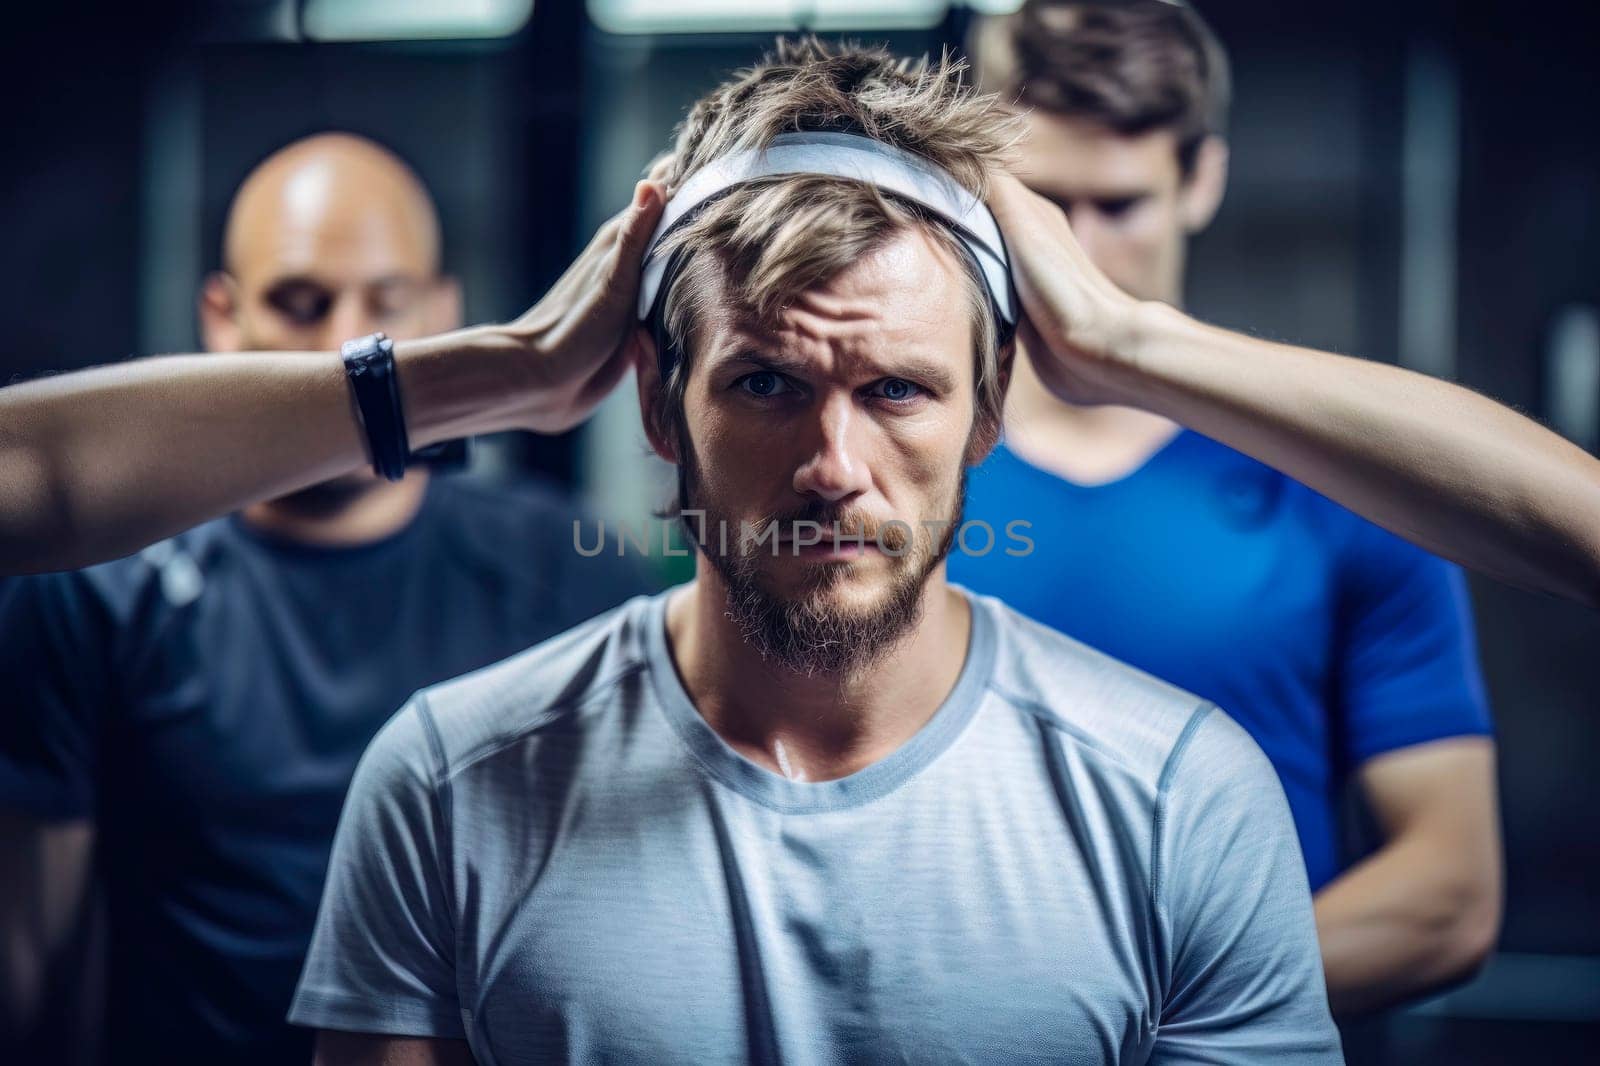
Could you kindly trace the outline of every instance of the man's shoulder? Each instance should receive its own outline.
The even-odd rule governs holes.
[[[443,769],[449,774],[487,755],[559,724],[581,720],[587,711],[604,708],[623,686],[646,671],[649,659],[645,629],[659,595],[638,595],[614,608],[504,660],[422,690],[415,699],[438,739]]]
[[[975,596],[989,611],[1002,633],[991,690],[1018,711],[1030,715],[1091,758],[1111,762],[1154,788],[1187,733],[1215,709],[1205,700],[1019,613],[994,597]]]

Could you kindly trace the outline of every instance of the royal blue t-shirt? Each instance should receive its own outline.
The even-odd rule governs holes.
[[[965,520],[988,522],[996,537],[987,555],[951,553],[948,576],[1100,650],[1218,704],[1251,734],[1275,766],[1291,806],[1313,891],[1334,878],[1340,866],[1336,819],[1340,791],[1353,768],[1382,753],[1438,739],[1492,732],[1465,583],[1460,569],[1390,534],[1299,483],[1200,434],[1184,430],[1131,475],[1103,486],[1083,487],[1026,462],[1002,443],[970,477]],[[1014,556],[1028,545],[1006,533],[1006,523],[1020,519],[1032,524],[1017,531],[1033,541],[1030,555]],[[976,554],[987,540],[975,532],[966,541]]]
[[[491,490],[459,477],[433,478],[417,517],[397,535],[362,547],[323,550],[266,538],[235,516],[211,522],[131,557],[80,571],[0,581],[0,807],[48,819],[94,820],[97,871],[107,899],[109,941],[106,1052],[113,1063],[199,1062],[225,1064],[310,1062],[312,1034],[285,1021],[311,935],[335,827],[357,761],[373,736],[414,691],[505,658],[606,610],[649,586],[632,559],[579,556],[573,548],[572,505],[545,489]]]

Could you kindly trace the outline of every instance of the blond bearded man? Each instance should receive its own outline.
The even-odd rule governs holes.
[[[314,944],[290,1018],[321,1029],[320,1063],[747,1062],[1337,1062],[1340,1057],[1322,982],[1306,884],[1281,790],[1261,754],[1223,712],[944,581],[965,468],[993,446],[1008,367],[1008,283],[984,271],[985,243],[886,183],[927,177],[974,212],[1007,126],[987,102],[963,94],[955,70],[807,43],[780,51],[700,101],[680,134],[671,183],[685,199],[704,173],[748,173],[794,151],[824,169],[863,157],[894,160],[872,185],[828,170],[770,172],[709,191],[663,233],[655,336],[634,347],[649,441],[680,470],[680,499],[701,552],[693,583],[626,606],[486,671],[418,694],[372,745],[351,788]],[[719,534],[777,525],[771,545]]]

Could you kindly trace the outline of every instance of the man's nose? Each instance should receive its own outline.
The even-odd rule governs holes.
[[[380,328],[367,306],[366,302],[358,292],[345,292],[338,296],[323,321],[323,334],[319,339],[321,349],[337,349],[344,341],[376,332]]]
[[[1105,221],[1091,205],[1073,206],[1066,212],[1073,235],[1085,253],[1096,266],[1100,265],[1107,229]]]
[[[802,496],[813,496],[832,502],[848,499],[870,488],[869,472],[864,461],[865,443],[859,438],[870,429],[854,409],[852,396],[842,392],[825,398],[816,408],[807,435],[812,439],[811,452],[796,470],[793,481],[793,489]]]

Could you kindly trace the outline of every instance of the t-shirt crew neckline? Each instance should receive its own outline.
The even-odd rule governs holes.
[[[1188,447],[1199,435],[1185,427],[1180,426],[1176,432],[1134,468],[1108,481],[1089,483],[1080,482],[1038,464],[1011,445],[1003,432],[995,450],[996,454],[1017,464],[1031,475],[1085,496],[1110,490],[1123,490],[1144,480],[1145,476],[1158,469]]]
[[[315,563],[346,565],[372,559],[381,559],[417,538],[427,522],[431,521],[439,497],[444,490],[440,488],[441,477],[435,475],[430,477],[416,510],[404,525],[371,541],[342,545],[325,545],[301,541],[255,526],[239,510],[226,516],[232,528],[247,541],[281,557]]]
[[[682,684],[667,645],[665,607],[674,590],[653,597],[646,622],[649,670],[659,706],[694,758],[712,778],[754,802],[787,814],[821,813],[863,805],[890,793],[928,766],[954,742],[982,704],[996,660],[996,626],[986,605],[961,586],[951,585],[965,595],[972,611],[967,654],[957,682],[931,718],[908,740],[885,758],[842,778],[819,782],[792,781],[747,759],[724,741],[696,710]]]

